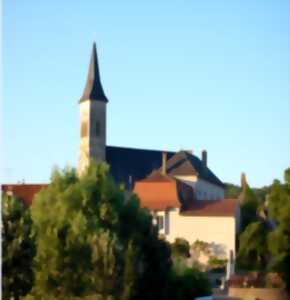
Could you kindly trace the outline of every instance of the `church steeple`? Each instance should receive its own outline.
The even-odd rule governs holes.
[[[96,47],[96,43],[94,42],[91,56],[89,68],[86,85],[85,86],[82,97],[81,96],[80,102],[87,100],[96,101],[108,102],[108,100],[104,93],[101,82],[100,78],[98,62],[97,55]]]
[[[106,108],[108,100],[105,95],[101,84],[98,65],[96,48],[96,44],[94,43],[90,62],[88,76],[85,88],[82,96],[79,102],[80,112],[80,152],[78,168],[78,174],[81,175],[89,164],[90,159],[94,159],[99,162],[106,160]]]

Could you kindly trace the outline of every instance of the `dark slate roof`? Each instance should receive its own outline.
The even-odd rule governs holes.
[[[108,100],[104,93],[101,82],[100,78],[98,62],[97,56],[96,45],[94,42],[93,46],[90,62],[89,68],[86,85],[82,96],[80,100],[80,102],[87,100],[97,101],[108,102]]]
[[[106,146],[106,160],[110,167],[111,173],[116,182],[125,184],[126,188],[132,189],[135,181],[143,179],[149,175],[154,169],[158,169],[162,163],[162,151],[154,150],[149,150],[129,148],[110,146]],[[167,152],[167,157],[169,158],[173,156],[175,152]]]
[[[167,174],[174,176],[182,176],[195,175],[202,179],[214,184],[224,187],[224,185],[204,163],[197,157],[185,151],[181,151],[176,153],[172,158],[167,161]]]
[[[162,164],[162,151],[158,150],[148,150],[110,146],[106,146],[106,162],[110,165],[111,173],[116,182],[120,183],[124,183],[127,189],[132,189],[135,181],[143,179],[150,175],[154,170],[158,170]],[[180,175],[197,175],[201,178],[214,184],[224,187],[223,183],[215,176],[209,168],[205,167],[201,160],[197,157],[185,151],[181,151],[177,153],[173,152],[167,152],[167,173],[173,176]]]

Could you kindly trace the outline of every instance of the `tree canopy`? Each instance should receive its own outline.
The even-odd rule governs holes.
[[[3,299],[18,299],[29,292],[32,286],[33,282],[32,260],[35,253],[34,242],[30,237],[31,223],[30,212],[19,199],[7,195],[7,194],[2,197],[2,291]]]
[[[256,221],[257,219],[257,212],[259,204],[258,200],[255,194],[248,184],[246,183],[245,183],[240,197],[241,197],[240,201],[241,203],[240,207],[241,209],[241,231],[244,231],[247,226],[251,223]]]
[[[173,257],[174,256],[180,256],[186,258],[190,257],[190,246],[188,241],[182,238],[176,238],[174,242],[171,245],[171,249]]]
[[[158,238],[157,228],[152,225],[150,213],[139,207],[138,200],[133,196],[126,199],[123,190],[114,184],[108,173],[108,166],[104,164],[97,165],[92,162],[84,175],[78,178],[74,170],[68,168],[63,171],[55,170],[48,188],[40,192],[34,200],[31,209],[33,224],[33,232],[36,241],[35,272],[35,284],[31,294],[28,298],[43,299],[71,299],[87,297],[93,295],[99,299],[166,299],[168,276],[171,265],[170,254],[170,248],[166,242]]]
[[[269,216],[275,223],[275,229],[269,234],[268,239],[269,249],[272,254],[273,258],[271,262],[270,267],[274,270],[280,273],[286,284],[288,289],[290,290],[290,272],[289,268],[290,264],[290,167],[284,173],[285,184],[283,184],[276,180],[273,184],[269,195],[267,201]]]
[[[245,230],[240,236],[240,245],[237,257],[237,262],[240,268],[251,270],[265,270],[267,267],[267,263],[269,258],[269,254],[267,240],[267,235],[269,230],[266,223],[262,220],[255,222],[248,225]]]
[[[249,269],[253,269],[275,271],[282,277],[288,289],[290,289],[290,273],[289,269],[290,261],[290,169],[286,169],[284,174],[285,184],[275,179],[269,190],[266,200],[265,207],[268,212],[268,218],[258,220],[254,218],[254,213],[256,204],[253,195],[249,194],[250,207],[248,220],[245,230],[240,236],[240,245],[238,255],[238,262],[239,266]]]
[[[5,196],[3,200],[3,225],[2,229],[3,247],[3,299],[19,299],[22,295],[27,300],[37,299],[50,300],[54,299],[73,300],[112,300],[189,299],[210,294],[210,284],[205,274],[186,265],[178,270],[172,265],[170,244],[159,237],[157,226],[153,225],[150,212],[140,208],[138,199],[131,195],[115,184],[109,174],[109,167],[105,164],[91,163],[87,170],[81,177],[77,177],[74,168],[54,169],[49,186],[36,194],[30,209],[26,209],[18,199]],[[188,241],[179,238],[172,248],[175,255],[185,260],[190,256]]]

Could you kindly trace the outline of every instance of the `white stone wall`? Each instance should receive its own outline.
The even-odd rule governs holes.
[[[194,183],[194,189],[198,200],[220,200],[224,199],[224,188],[221,187],[217,185],[213,184],[201,179],[199,179],[195,182]]]
[[[197,200],[220,200],[224,199],[224,188],[220,186],[216,185],[204,180],[199,178],[196,176],[176,176],[176,178],[183,181],[193,187]]]
[[[90,110],[90,102],[89,100],[80,103],[80,144],[78,168],[78,174],[80,175],[84,170],[87,166],[89,161],[89,130]],[[86,130],[86,134],[82,136],[82,127],[85,126]]]
[[[236,225],[235,217],[209,217],[187,216],[183,216],[179,214],[179,209],[173,209],[166,212],[158,212],[158,215],[164,216],[165,223],[168,227],[167,232],[166,231],[166,225],[163,230],[159,230],[160,234],[165,234],[167,240],[172,243],[177,238],[184,238],[192,245],[197,240],[199,240],[210,243],[214,242],[216,244],[220,246],[220,252],[225,254],[228,259],[229,257],[230,250],[232,250],[235,258],[235,247]]]
[[[106,141],[106,103],[101,101],[92,101],[89,100],[80,102],[80,149],[78,169],[79,176],[85,169],[88,165],[90,158],[94,158],[98,161],[105,161]],[[100,127],[98,132],[97,127]]]

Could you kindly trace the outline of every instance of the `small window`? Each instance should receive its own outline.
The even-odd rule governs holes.
[[[100,136],[101,134],[101,126],[99,121],[96,122],[96,126],[95,133],[96,131],[96,136]]]
[[[162,216],[157,216],[157,225],[159,230],[162,230],[164,227],[164,217]]]

